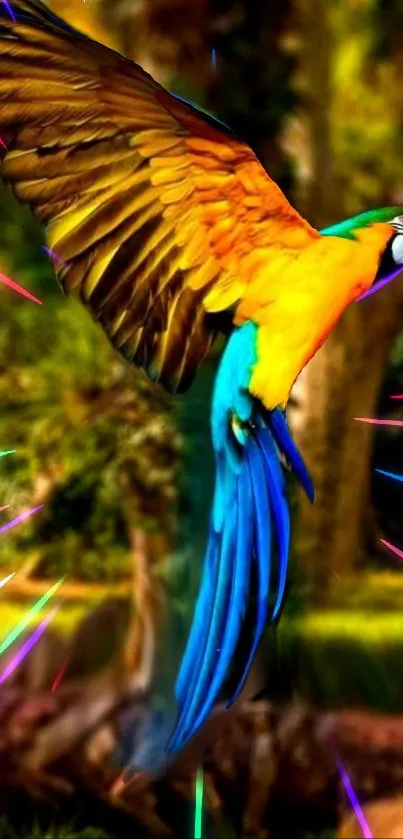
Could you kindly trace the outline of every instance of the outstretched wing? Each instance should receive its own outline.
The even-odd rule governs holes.
[[[0,143],[1,174],[20,200],[29,204],[44,230],[49,249],[55,253],[55,271],[65,292],[77,292],[123,356],[140,366],[172,392],[188,387],[217,330],[223,326],[222,312],[233,309],[268,248],[279,249],[295,242],[296,229],[299,246],[313,231],[290,206],[277,186],[271,181],[248,146],[238,140],[225,126],[164,90],[138,66],[118,54],[80,34],[51,14],[39,0],[12,0],[15,23],[0,1],[0,133],[7,150]]]

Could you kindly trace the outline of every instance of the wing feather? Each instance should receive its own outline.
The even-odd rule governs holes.
[[[313,231],[291,207],[256,159],[252,151],[219,121],[164,90],[138,66],[65,25],[38,0],[13,0],[14,22],[0,1],[0,124],[7,151],[1,146],[1,174],[20,200],[29,204],[44,230],[48,246],[61,259],[54,268],[65,292],[78,294],[122,354],[172,390],[187,388],[213,339],[219,322],[206,316],[234,308],[253,276],[256,247],[282,248],[291,227],[298,227],[309,238]]]

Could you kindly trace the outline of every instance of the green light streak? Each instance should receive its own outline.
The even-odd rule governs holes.
[[[16,453],[16,450],[8,450],[6,451],[0,452],[0,457],[3,457],[10,454]]]
[[[195,818],[194,839],[202,839],[202,820],[203,798],[203,786],[204,788],[203,769],[201,765],[197,771],[195,789]]]
[[[35,616],[56,592],[66,577],[62,577],[59,581],[52,586],[34,605],[26,614],[17,625],[6,637],[0,646],[0,654],[2,654],[18,637],[28,625]]]

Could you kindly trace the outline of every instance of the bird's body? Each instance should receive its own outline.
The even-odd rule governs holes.
[[[313,491],[307,471],[290,437],[284,412],[295,379],[329,334],[346,307],[368,291],[376,280],[396,272],[403,262],[401,208],[389,208],[362,215],[320,233],[296,212],[247,146],[223,124],[163,89],[136,65],[78,33],[54,17],[39,0],[13,0],[14,21],[0,3],[0,173],[19,199],[29,204],[44,232],[48,247],[60,258],[54,269],[65,292],[78,294],[120,353],[172,392],[187,390],[218,332],[229,336],[216,381],[212,410],[212,438],[216,459],[216,483],[203,577],[194,619],[176,685],[179,715],[169,749],[178,751],[205,721],[220,693],[241,634],[245,610],[251,593],[255,594],[255,628],[236,694],[242,689],[269,614],[274,619],[281,607],[286,579],[290,526],[280,454],[293,468],[312,499]],[[270,562],[276,546],[278,566],[273,585]],[[270,592],[277,592],[271,607]]]
[[[390,239],[390,225],[381,223],[358,231],[361,248],[357,248],[357,241],[318,234],[303,248],[293,252],[283,252],[273,259],[267,251],[261,268],[257,270],[244,298],[236,310],[234,321],[237,325],[252,320],[259,327],[257,339],[257,364],[251,377],[250,390],[268,408],[285,407],[295,380],[300,372],[324,341],[346,307],[370,286],[377,271],[380,251]]]

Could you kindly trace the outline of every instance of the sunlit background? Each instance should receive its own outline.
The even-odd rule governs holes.
[[[212,355],[188,396],[172,400],[122,363],[79,303],[62,297],[41,234],[28,212],[2,187],[0,193],[0,271],[41,299],[41,307],[2,285],[0,327],[0,449],[14,451],[0,459],[0,526],[36,506],[42,509],[0,536],[1,578],[16,572],[0,592],[0,644],[20,625],[22,632],[4,652],[5,667],[33,630],[52,614],[38,642],[0,688],[1,749],[1,836],[91,837],[191,835],[194,766],[149,792],[130,792],[116,799],[107,795],[113,776],[108,763],[120,734],[114,714],[121,689],[141,665],[142,645],[148,632],[158,643],[152,678],[157,685],[169,684],[178,651],[169,649],[189,623],[200,567],[212,482],[208,416],[217,352]],[[231,736],[206,763],[205,836],[283,837],[382,836],[403,820],[403,567],[403,484],[375,470],[403,475],[403,427],[358,422],[355,417],[403,420],[403,374],[403,276],[367,300],[352,306],[295,386],[289,422],[316,484],[316,501],[312,509],[290,482],[294,533],[288,597],[278,630],[269,630],[263,667],[266,684],[258,708],[232,723]],[[122,0],[55,0],[47,5],[77,28],[141,64],[162,84],[220,117],[246,140],[301,213],[319,228],[366,209],[403,202],[403,2],[397,0]],[[327,733],[339,713],[343,758],[360,800],[376,802],[368,812],[369,834],[356,817],[340,827],[351,808]],[[61,580],[58,611],[48,593]],[[80,770],[70,768],[86,737]],[[168,592],[169,632],[160,592]],[[93,709],[104,695],[106,714]],[[368,711],[381,715],[368,722]]]

